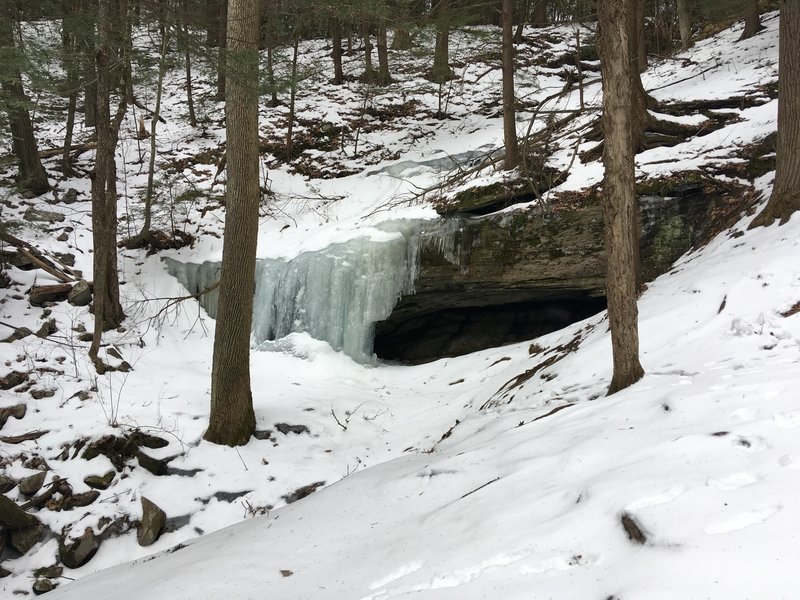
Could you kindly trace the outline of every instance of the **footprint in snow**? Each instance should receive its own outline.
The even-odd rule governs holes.
[[[706,533],[713,535],[728,533],[746,528],[764,522],[778,512],[783,507],[780,505],[769,505],[751,511],[745,512],[728,519],[720,521],[709,526],[705,529]]]

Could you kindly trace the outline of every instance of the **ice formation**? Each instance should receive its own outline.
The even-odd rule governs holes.
[[[374,362],[373,345],[375,323],[388,318],[401,296],[413,293],[422,247],[429,247],[453,264],[459,264],[463,251],[460,240],[461,221],[457,218],[440,221],[392,221],[380,225],[379,229],[392,234],[387,241],[377,241],[364,237],[331,245],[322,250],[303,253],[290,260],[262,259],[257,262],[252,341],[255,347],[269,348],[265,342],[279,339],[293,332],[305,332],[360,362]],[[219,278],[220,264],[215,262],[185,263],[166,258],[167,270],[193,294],[212,286]],[[216,315],[217,295],[215,290],[200,297],[200,303],[212,318]]]

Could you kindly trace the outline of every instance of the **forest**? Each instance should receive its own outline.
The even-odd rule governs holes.
[[[396,597],[529,599],[790,598],[796,586],[797,475],[800,360],[800,3],[789,0],[0,0],[0,588],[7,597],[49,594],[55,598],[336,598],[382,600]]]

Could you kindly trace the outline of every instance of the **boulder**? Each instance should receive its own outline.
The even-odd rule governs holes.
[[[75,306],[86,306],[91,302],[92,296],[91,286],[86,280],[79,280],[72,288],[68,295],[67,299],[69,303]]]
[[[22,494],[29,496],[36,494],[43,486],[47,474],[44,470],[21,479],[18,484],[19,490]]]
[[[166,522],[166,513],[154,503],[145,497],[141,497],[142,509],[142,518],[138,528],[137,539],[140,546],[148,546],[155,542],[161,534]]]
[[[51,319],[42,324],[42,325],[36,333],[36,337],[42,338],[42,339],[58,331],[57,326],[55,319]]]
[[[56,587],[50,579],[46,578],[37,578],[34,582],[32,586],[32,590],[35,595],[41,595],[51,591]]]
[[[64,283],[62,284],[57,284],[41,286],[33,286],[29,292],[29,301],[32,305],[41,307],[47,305],[45,304],[66,300],[73,287],[72,284]]]
[[[39,524],[28,528],[12,531],[10,537],[10,543],[16,550],[22,554],[26,553],[38,543],[44,539],[48,530],[44,525]]]
[[[23,215],[23,219],[33,222],[56,223],[65,221],[65,215],[58,212],[41,210],[29,207]]]
[[[115,476],[115,471],[111,470],[101,477],[95,475],[84,477],[84,483],[94,489],[105,490],[110,486]]]
[[[62,202],[65,204],[70,204],[75,203],[78,199],[78,191],[74,188],[69,188],[62,198]]]
[[[8,390],[21,384],[26,382],[28,378],[28,372],[12,371],[0,378],[0,389],[4,390]]]
[[[99,548],[100,540],[94,533],[91,527],[85,529],[85,533],[71,544],[66,544],[66,540],[62,538],[59,544],[59,557],[63,565],[69,568],[78,568],[86,564],[95,554]]]
[[[22,419],[26,415],[27,407],[25,404],[18,404],[12,406],[0,408],[0,430],[4,426],[7,420],[12,417],[18,420]]]

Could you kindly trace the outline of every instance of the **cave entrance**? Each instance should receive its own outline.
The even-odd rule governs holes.
[[[557,297],[498,304],[452,307],[441,306],[433,310],[427,309],[413,295],[403,299],[389,318],[375,324],[374,352],[379,359],[409,364],[420,364],[446,357],[458,356],[481,350],[533,339],[594,315],[606,309],[606,297],[584,296]]]

